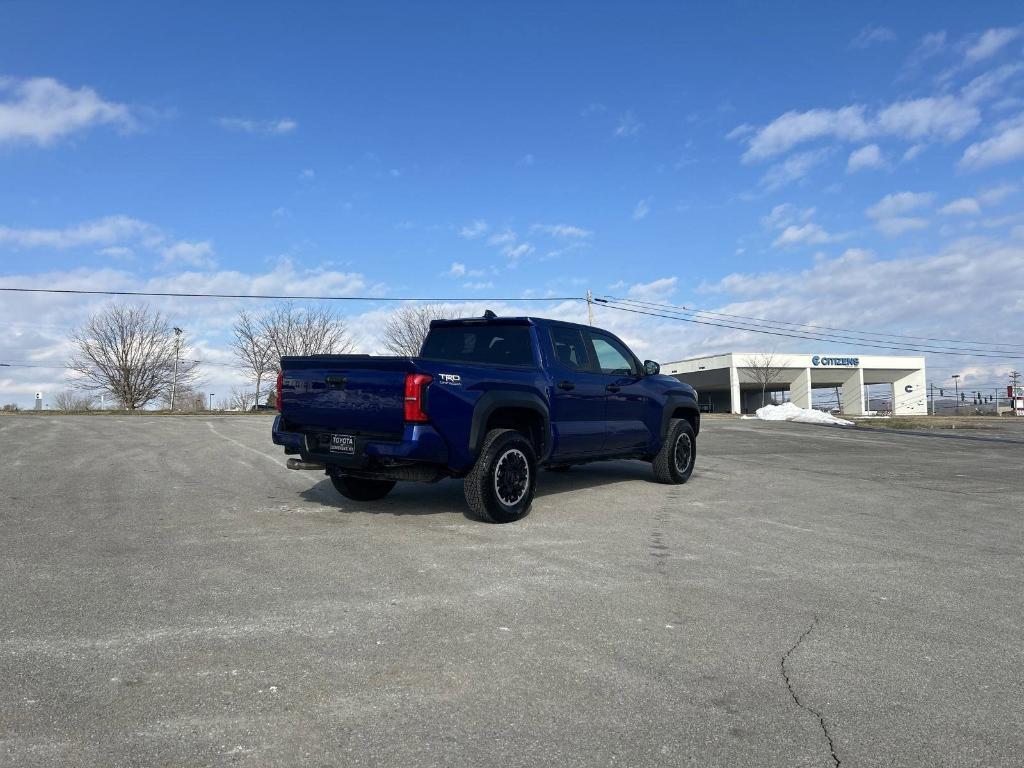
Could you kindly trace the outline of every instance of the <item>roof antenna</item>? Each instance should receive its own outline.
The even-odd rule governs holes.
[[[484,313],[483,317],[488,320],[495,319],[498,317],[492,310],[488,309]]]

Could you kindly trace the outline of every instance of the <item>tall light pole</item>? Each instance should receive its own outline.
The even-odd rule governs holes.
[[[170,409],[173,414],[174,410],[176,385],[178,362],[180,346],[180,337],[183,332],[180,328],[175,326],[173,330],[175,334],[175,353],[174,366],[170,404]]]
[[[958,388],[958,379],[960,378],[960,374],[953,374],[952,379],[954,380],[955,392],[955,409],[958,414],[959,412],[960,404]]]
[[[214,393],[210,393],[209,398],[209,410],[212,411],[213,409],[213,401]]]

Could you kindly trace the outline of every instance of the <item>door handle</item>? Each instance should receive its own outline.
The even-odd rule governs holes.
[[[611,393],[616,393],[620,391],[621,387],[615,384],[610,384],[606,386],[606,390]]]
[[[561,389],[567,391],[573,390],[576,387],[573,383],[567,380],[559,382],[557,386]]]

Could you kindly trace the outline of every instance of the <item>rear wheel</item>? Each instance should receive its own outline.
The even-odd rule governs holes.
[[[337,491],[346,498],[357,501],[371,501],[378,500],[384,497],[394,488],[396,481],[390,480],[378,480],[331,474],[331,481]]]
[[[664,442],[652,462],[655,476],[658,482],[669,484],[677,484],[686,483],[693,471],[696,455],[696,438],[690,423],[684,419],[671,419]]]
[[[536,454],[530,441],[520,432],[508,429],[495,429],[488,432],[475,465],[466,477],[464,483],[464,494],[471,512],[480,520],[496,523],[506,523],[518,520],[527,515],[534,496],[536,471]]]

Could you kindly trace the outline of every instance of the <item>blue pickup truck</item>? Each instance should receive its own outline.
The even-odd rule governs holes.
[[[640,362],[623,342],[606,330],[535,317],[498,317],[489,311],[481,318],[433,321],[418,358],[361,355],[322,355],[282,358],[277,385],[277,415],[272,440],[290,454],[288,468],[324,470],[343,497],[366,502],[384,497],[401,480],[433,482],[447,477],[464,478],[464,492],[470,511],[480,520],[501,523],[515,521],[527,515],[534,495],[538,467],[557,472],[593,460],[632,458],[652,462],[655,478],[662,483],[685,483],[693,471],[700,420],[695,390],[674,378],[661,375],[657,362]]]

